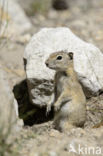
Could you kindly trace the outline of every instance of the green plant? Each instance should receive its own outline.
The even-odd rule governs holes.
[[[51,0],[36,0],[30,5],[30,9],[28,9],[27,14],[28,16],[32,16],[38,13],[41,14],[46,14],[48,11],[50,7],[50,4]]]

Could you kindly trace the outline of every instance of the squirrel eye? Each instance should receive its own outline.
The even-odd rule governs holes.
[[[59,56],[55,59],[60,60],[62,59],[62,56]]]

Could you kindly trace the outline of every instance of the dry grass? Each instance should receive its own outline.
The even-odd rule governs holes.
[[[5,39],[4,41],[5,38],[8,39],[5,37],[7,32],[6,31],[8,26],[9,18],[10,20],[8,13],[8,0],[0,0],[0,47],[5,44]]]

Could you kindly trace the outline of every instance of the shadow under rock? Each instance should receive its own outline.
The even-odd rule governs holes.
[[[14,86],[13,93],[14,91],[14,95],[18,103],[19,112],[19,116],[22,120],[23,118],[24,124],[24,125],[31,126],[35,124],[38,124],[46,122],[51,120],[52,118],[53,120],[53,110],[51,110],[51,111],[47,116],[46,113],[46,107],[40,108],[32,104],[31,103],[29,99],[28,89],[26,79],[24,80],[18,84]]]

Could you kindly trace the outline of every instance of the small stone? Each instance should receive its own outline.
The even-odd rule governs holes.
[[[52,151],[50,151],[49,154],[49,156],[57,156],[56,152]]]
[[[30,34],[26,34],[22,36],[18,36],[16,39],[16,42],[20,42],[20,43],[24,44],[29,42],[31,38],[31,35]]]
[[[57,130],[51,129],[53,130],[51,130],[49,135],[52,137],[59,137],[60,136],[60,132]]]

